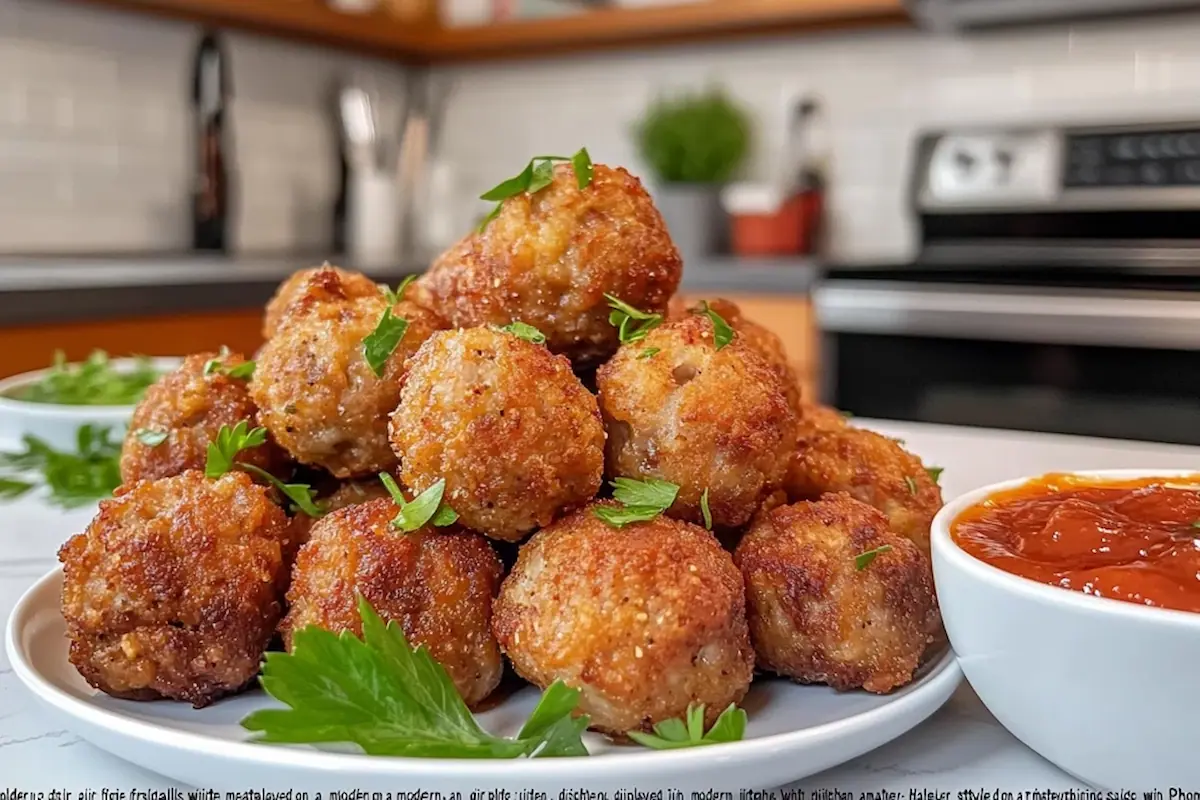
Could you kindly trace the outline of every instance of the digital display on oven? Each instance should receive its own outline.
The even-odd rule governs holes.
[[[1192,186],[1200,186],[1200,129],[1176,129],[1113,133],[1068,135],[1066,142],[1066,153],[1063,186],[1067,189]]]

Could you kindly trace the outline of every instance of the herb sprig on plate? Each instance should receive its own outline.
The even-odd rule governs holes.
[[[719,351],[732,342],[735,335],[733,328],[712,308],[707,301],[701,301],[700,305],[693,309],[693,313],[708,317],[713,327],[715,349]]]
[[[650,521],[661,515],[675,502],[680,486],[653,478],[642,481],[620,477],[610,482],[613,489],[613,498],[620,503],[620,507],[605,505],[596,506],[592,511],[595,516],[610,525],[619,527],[638,522]]]
[[[610,294],[604,294],[611,309],[609,323],[618,328],[619,341],[624,345],[644,340],[649,333],[663,322],[663,315],[656,313],[644,312]],[[642,355],[652,350],[651,355],[658,352],[658,348],[647,348]]]
[[[653,725],[654,735],[638,731],[630,731],[627,735],[635,742],[651,749],[664,750],[709,745],[743,740],[747,724],[747,713],[735,704],[730,704],[718,717],[708,731],[704,731],[705,703],[688,705],[686,720],[669,719]]]
[[[94,350],[83,363],[70,364],[62,351],[55,351],[52,367],[37,382],[19,387],[9,392],[11,397],[28,402],[52,404],[92,406],[133,405],[140,401],[147,388],[159,379],[160,373],[146,356],[138,357],[132,370],[119,369],[113,365],[107,353],[102,350]]]
[[[445,479],[440,479],[409,502],[390,474],[380,473],[379,478],[399,509],[397,516],[392,520],[392,527],[404,532],[413,532],[428,524],[438,527],[446,527],[457,521],[458,515],[451,507],[442,502],[445,488]]]
[[[309,484],[286,483],[268,472],[256,466],[236,460],[241,451],[262,445],[267,441],[267,430],[261,427],[249,428],[247,421],[241,420],[233,426],[224,425],[219,431],[216,440],[208,445],[205,473],[206,477],[215,479],[236,468],[246,471],[271,485],[290,501],[290,510],[293,514],[302,513],[318,519],[326,513],[324,506],[315,499],[315,492]]]
[[[48,502],[63,508],[74,508],[108,497],[121,484],[119,462],[121,447],[119,442],[113,440],[111,429],[87,424],[77,430],[75,452],[60,451],[38,437],[27,435],[22,439],[22,450],[14,452],[0,452],[0,498],[14,499],[42,485],[48,489]]]
[[[557,681],[549,686],[516,737],[500,737],[484,732],[466,706],[444,668],[433,659],[424,647],[412,648],[395,620],[386,624],[364,598],[357,599],[362,625],[361,639],[346,631],[339,635],[313,626],[294,632],[292,653],[267,653],[260,682],[267,693],[288,707],[257,710],[242,721],[242,727],[259,734],[258,741],[272,743],[353,743],[370,755],[446,758],[502,758],[584,756],[589,755],[580,737],[590,721],[586,715],[573,717],[580,693]]]
[[[893,549],[891,545],[886,544],[863,552],[856,555],[854,559],[856,571],[861,571],[867,568],[880,555],[889,552]]]

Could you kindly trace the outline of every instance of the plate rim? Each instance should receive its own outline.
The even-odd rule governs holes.
[[[265,768],[280,767],[328,772],[353,771],[385,776],[419,771],[431,777],[453,777],[469,764],[474,777],[481,779],[505,775],[517,769],[510,762],[519,762],[521,773],[546,774],[569,768],[573,779],[587,780],[588,763],[603,771],[623,768],[625,775],[668,768],[681,770],[716,759],[741,761],[770,756],[774,752],[815,745],[830,739],[850,738],[865,730],[911,714],[911,707],[926,704],[926,695],[944,693],[944,699],[898,735],[902,735],[930,717],[947,702],[964,678],[953,649],[947,648],[913,690],[878,707],[808,728],[709,747],[604,754],[596,757],[533,759],[474,759],[468,758],[380,757],[357,753],[339,753],[310,748],[275,746],[243,740],[236,741],[159,725],[96,706],[68,693],[34,667],[19,639],[34,614],[45,606],[37,602],[43,594],[61,588],[62,568],[54,568],[27,588],[14,605],[5,629],[5,651],[16,678],[40,701],[89,726],[143,744]]]

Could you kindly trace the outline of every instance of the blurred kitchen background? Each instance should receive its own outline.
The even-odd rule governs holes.
[[[424,266],[487,213],[479,193],[519,171],[532,155],[588,149],[594,161],[625,166],[648,183],[686,257],[685,295],[729,297],[783,338],[809,395],[865,415],[1200,444],[1200,2],[1118,0],[612,0],[0,0],[0,377],[43,366],[57,347],[80,359],[91,350],[172,355],[226,344],[251,352],[258,346],[260,307],[286,273],[328,259],[393,283]]]

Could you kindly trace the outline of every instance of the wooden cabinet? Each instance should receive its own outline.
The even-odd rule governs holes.
[[[443,27],[431,22],[407,22],[385,13],[358,15],[335,12],[321,0],[78,0],[160,15],[183,18],[358,51],[368,51],[409,63],[448,63],[486,59],[538,57],[558,52],[715,39],[758,34],[775,35],[790,31],[819,31],[837,27],[904,23],[908,19],[902,0],[708,0],[677,5],[636,8],[608,7],[566,17],[516,21],[466,28]]]

